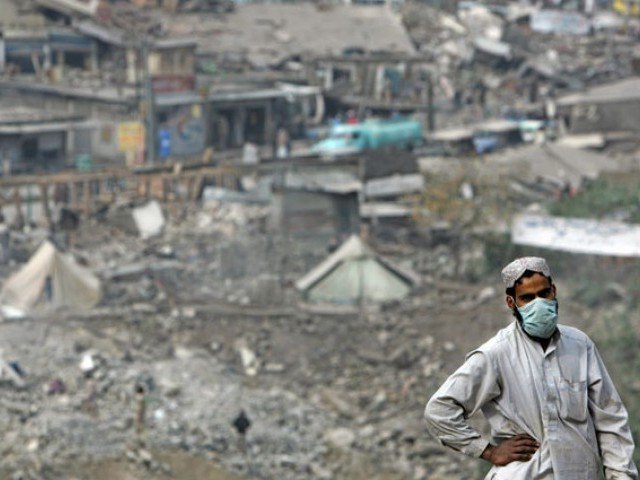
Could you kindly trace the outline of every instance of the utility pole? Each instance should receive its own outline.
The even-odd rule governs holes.
[[[433,82],[431,74],[428,75],[427,82],[428,120],[428,130],[431,132],[436,129],[435,111],[434,100],[434,89]]]
[[[425,111],[427,124],[427,130],[431,132],[435,130],[436,126],[434,98],[434,89],[432,73],[430,72],[422,72],[421,75],[422,86],[423,86],[421,94],[421,102]]]
[[[150,47],[148,38],[142,39],[141,58],[143,66],[143,77],[142,81],[145,110],[145,144],[146,156],[145,160],[147,164],[152,165],[156,163],[156,132],[155,101],[152,83],[149,68],[149,59]]]

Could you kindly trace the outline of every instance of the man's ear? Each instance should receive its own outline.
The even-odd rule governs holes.
[[[556,298],[557,294],[557,292],[555,284],[552,283],[551,287],[554,295],[554,299]]]
[[[517,307],[516,306],[515,299],[511,296],[507,295],[505,299],[506,301],[507,306],[512,310]]]

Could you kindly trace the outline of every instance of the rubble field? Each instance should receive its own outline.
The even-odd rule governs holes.
[[[252,261],[266,270],[223,279],[219,271],[222,254],[233,244],[240,264],[251,253],[257,257],[278,251],[278,244],[259,253],[261,221],[254,208],[220,207],[182,212],[169,220],[164,236],[143,242],[92,220],[82,226],[72,251],[81,252],[89,265],[105,279],[103,302],[89,312],[40,311],[22,320],[7,320],[0,324],[0,346],[4,360],[19,367],[24,384],[19,388],[6,377],[2,383],[0,424],[6,433],[0,441],[2,478],[23,479],[75,478],[80,479],[245,478],[324,479],[471,479],[479,477],[480,463],[446,451],[427,435],[422,422],[423,405],[444,377],[462,362],[466,353],[510,320],[496,284],[467,284],[426,274],[424,285],[408,300],[374,309],[322,311],[305,306],[286,281],[277,303],[262,301],[255,283],[270,273],[270,262]],[[231,422],[242,408],[251,420],[244,451]],[[416,266],[425,253],[407,248],[399,261]],[[142,428],[137,423],[140,405],[134,393],[135,384],[145,386]],[[296,277],[307,265],[290,260],[287,276]],[[204,211],[220,220],[211,224],[202,221]]]

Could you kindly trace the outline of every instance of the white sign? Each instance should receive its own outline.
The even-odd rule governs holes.
[[[0,73],[4,72],[5,64],[5,45],[4,41],[1,37],[0,40]]]
[[[542,215],[525,214],[514,217],[511,235],[513,244],[532,246],[577,253],[623,257],[640,257],[640,225],[633,225],[620,222],[546,216]]]

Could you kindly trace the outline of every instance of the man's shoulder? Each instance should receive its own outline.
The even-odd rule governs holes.
[[[497,353],[509,347],[511,343],[510,341],[513,337],[515,333],[515,322],[513,322],[499,331],[490,339],[480,346],[478,347],[468,354],[468,356],[478,352],[490,355]]]
[[[558,328],[561,334],[562,339],[567,341],[576,342],[588,345],[593,342],[588,335],[577,328],[571,326],[559,324]]]

